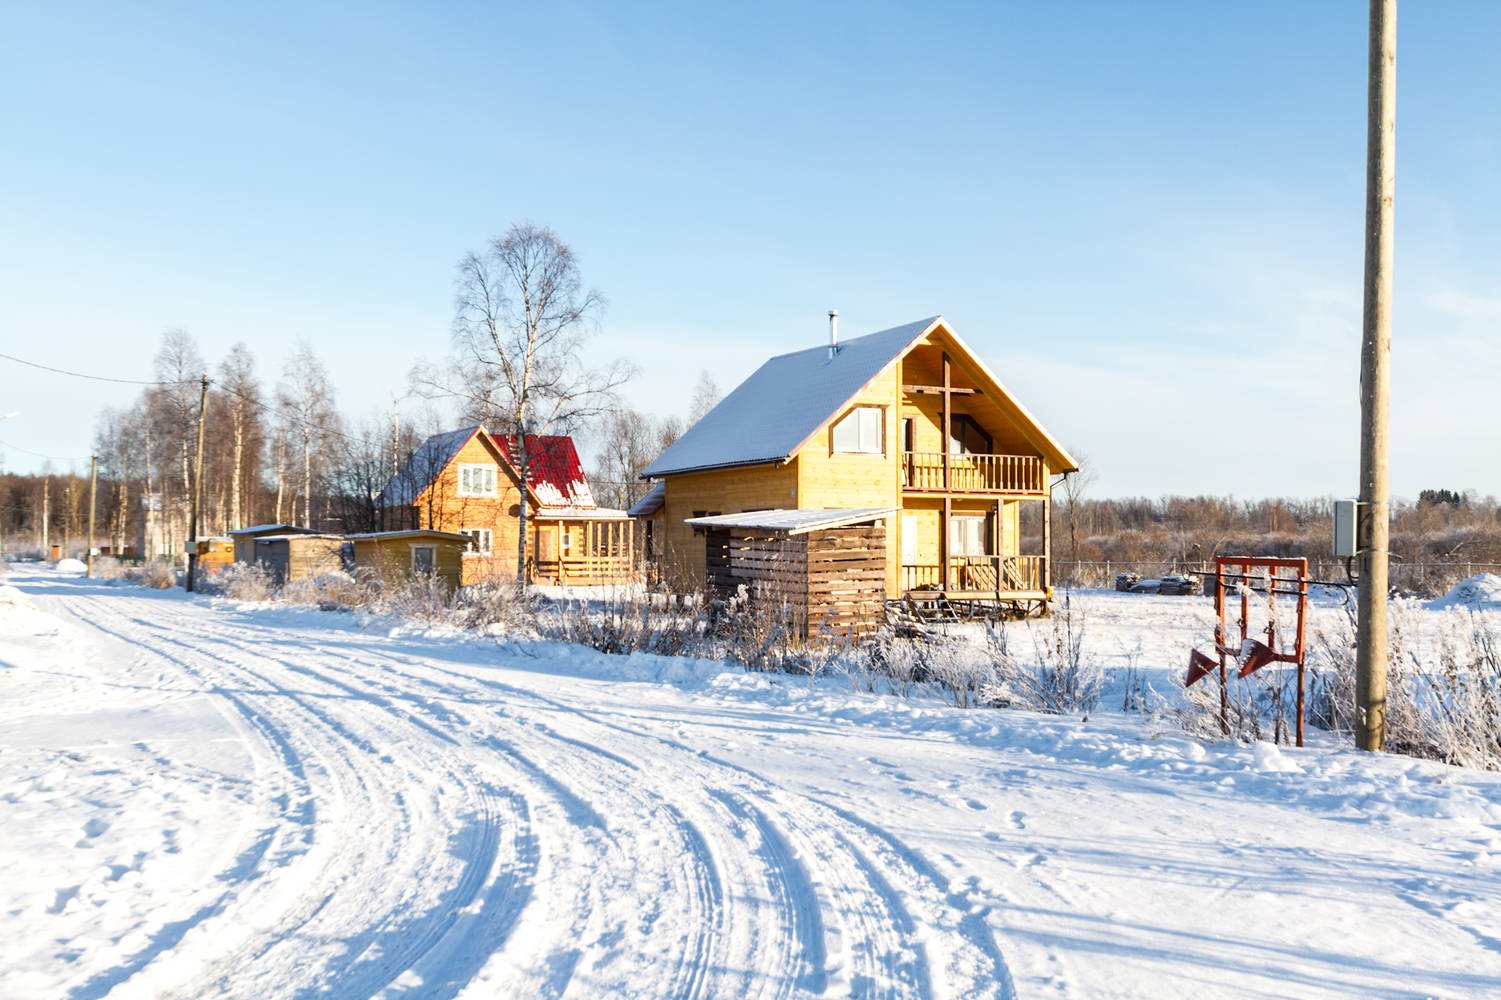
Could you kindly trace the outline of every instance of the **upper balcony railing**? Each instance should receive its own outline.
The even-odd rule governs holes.
[[[945,483],[945,455],[940,452],[904,452],[902,465],[903,487],[908,490],[937,492],[973,493],[1045,494],[1047,484],[1042,459],[1034,456],[983,454],[949,454],[948,459],[948,475]]]

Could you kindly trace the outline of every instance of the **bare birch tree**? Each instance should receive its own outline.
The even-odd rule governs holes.
[[[532,438],[537,435],[572,432],[581,421],[607,410],[615,391],[634,371],[621,361],[590,366],[585,345],[604,303],[598,292],[584,289],[574,253],[548,228],[520,222],[479,252],[467,253],[459,263],[453,334],[454,355],[446,372],[419,367],[413,377],[419,391],[458,399],[466,415],[498,428],[514,441],[513,452],[523,484],[529,482]],[[517,583],[526,587],[527,510],[524,495],[519,507]]]
[[[224,396],[224,406],[228,415],[230,438],[230,462],[228,492],[228,524],[230,531],[243,527],[248,513],[249,499],[247,486],[255,477],[247,475],[247,465],[253,466],[249,459],[256,453],[256,438],[259,427],[260,386],[254,375],[254,361],[245,343],[235,344],[220,365],[220,383]]]
[[[278,408],[286,418],[300,448],[301,462],[302,525],[313,527],[313,498],[316,472],[321,474],[331,434],[337,432],[338,415],[335,409],[333,387],[324,367],[308,343],[302,340],[284,368],[284,379],[278,390]]]

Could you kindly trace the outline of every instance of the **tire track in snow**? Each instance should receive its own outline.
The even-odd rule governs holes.
[[[195,657],[169,654],[138,637],[141,631],[169,633],[173,646],[212,664],[216,673],[230,672],[259,683],[267,682],[268,666],[279,665],[293,675],[306,679],[310,672],[289,661],[269,659],[256,649],[221,640],[209,646],[189,630],[172,630],[157,622],[138,619],[112,630],[90,614],[99,628],[142,646],[186,674],[203,682],[209,693],[225,699],[278,750],[285,768],[292,773],[305,776],[309,769],[305,761],[318,757],[316,769],[332,776],[340,798],[376,806],[362,811],[366,820],[381,818],[380,801],[395,798],[406,821],[411,817],[399,789],[372,785],[359,774],[361,761],[347,752],[349,745],[359,749],[362,756],[389,762],[371,742],[317,706],[312,696],[298,696],[289,684],[274,693],[253,694],[230,692],[218,678],[210,678]],[[494,797],[459,770],[447,772],[471,799],[469,813],[479,818],[478,831],[464,848],[469,860],[458,881],[434,909],[438,918],[389,937],[407,942],[392,954],[367,958],[382,932],[393,930],[390,919],[397,906],[353,936],[339,966],[333,970],[331,986],[368,993],[390,982],[449,933],[463,911],[479,897],[495,861],[498,818],[488,804]],[[234,992],[241,987],[248,967],[261,972],[268,955],[320,915],[349,878],[349,869],[362,858],[337,849],[326,856],[320,870],[290,881],[314,884],[291,903],[278,899],[279,889],[272,880],[264,893],[255,885],[221,909],[262,913],[269,910],[278,914],[276,922],[228,954],[217,955],[211,964],[216,969],[229,968],[236,982],[231,985],[222,973],[210,971],[207,978],[185,985],[186,996],[208,992]],[[321,728],[332,737],[308,757],[294,746]],[[311,811],[312,795],[305,780],[303,799],[311,810],[297,820],[308,837],[316,836],[316,813]],[[514,896],[521,884],[512,872],[498,881]],[[364,867],[400,860],[399,851],[375,856]],[[393,839],[410,838],[412,830],[387,826],[383,832]],[[303,726],[285,719],[288,704],[301,710]],[[491,894],[488,910],[498,918],[508,911]],[[503,800],[514,821],[507,826],[519,826],[513,798]],[[374,706],[376,716],[387,721],[395,714]],[[305,981],[308,972],[291,963],[292,973]],[[289,881],[286,865],[281,865],[278,881]],[[202,928],[210,921],[201,919],[184,932]],[[404,734],[385,732],[381,734],[399,742]],[[490,937],[497,937],[497,926],[490,924]],[[442,761],[425,760],[424,769]],[[262,992],[259,985],[246,992]],[[215,924],[237,923],[218,919]],[[443,735],[434,729],[428,735]]]
[[[429,688],[451,692],[484,687],[504,694],[508,712],[529,701],[560,719],[578,720],[608,732],[617,751],[626,745],[648,743],[639,756],[661,770],[660,749],[689,758],[699,770],[719,770],[725,788],[754,790],[768,813],[778,815],[807,853],[840,878],[837,885],[815,893],[828,916],[825,923],[841,929],[835,939],[842,949],[850,941],[848,986],[865,995],[879,995],[892,975],[897,996],[913,990],[927,996],[933,989],[926,944],[939,944],[946,981],[970,985],[953,989],[958,996],[1015,996],[1014,986],[998,946],[981,916],[969,913],[969,906],[919,853],[888,832],[869,823],[851,823],[849,817],[816,799],[791,797],[756,773],[673,740],[596,717],[593,713],[519,686],[422,661],[391,659],[412,680],[412,669],[444,676],[447,682]],[[928,941],[903,941],[887,931],[894,925],[915,938],[919,922],[905,910],[898,884],[909,898],[924,903],[922,924]],[[597,733],[594,740],[574,733],[567,742],[617,761],[621,754],[599,750]],[[542,728],[556,733],[556,723]]]
[[[659,721],[632,712],[631,725],[526,687],[385,648],[385,636],[291,628],[275,633],[187,604],[153,636],[183,647],[200,670],[233,674],[249,715],[260,714],[321,782],[328,768],[352,770],[365,781],[345,788],[352,801],[377,803],[443,776],[499,816],[497,836],[436,846],[471,858],[453,890],[407,924],[377,918],[365,937],[342,909],[344,935],[361,950],[332,958],[286,982],[294,992],[310,985],[402,995],[559,995],[586,981],[592,993],[615,986],[642,995],[805,995],[845,990],[863,995],[914,995],[950,987],[954,995],[1013,995],[992,934],[920,854],[877,825],[854,822],[831,805],[784,791],[754,771],[650,731]],[[417,842],[412,804],[403,800],[385,836]],[[388,882],[423,877],[410,852],[390,854]],[[629,979],[617,979],[620,954],[639,948]],[[330,871],[362,860],[341,855],[330,860]],[[381,762],[381,751],[402,743],[397,759]],[[248,980],[214,981],[234,993]],[[285,967],[297,957],[289,947],[278,956]],[[530,890],[535,884],[549,885],[544,899]]]

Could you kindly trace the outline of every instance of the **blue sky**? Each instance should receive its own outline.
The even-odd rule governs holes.
[[[846,337],[942,312],[1054,433],[1096,466],[1096,494],[1352,495],[1356,487],[1367,13],[1364,1],[1266,4],[632,5],[599,4],[294,7],[0,7],[0,136],[0,351],[81,370],[145,378],[163,329],[185,327],[214,359],[244,338],[273,379],[299,337],[309,339],[331,369],[346,413],[387,413],[413,362],[447,350],[455,262],[518,219],[548,224],[575,248],[586,277],[609,301],[595,349],[640,365],[629,399],[654,413],[681,412],[703,368],[728,390],[770,354],[823,342],[828,308],[839,307]],[[1500,3],[1407,3],[1399,20],[1397,271],[1393,387],[1393,486],[1400,495],[1435,486],[1501,494],[1501,216]],[[0,437],[5,468],[40,468],[21,448],[52,455],[86,455],[99,406],[128,402],[132,390],[46,376],[0,361]]]

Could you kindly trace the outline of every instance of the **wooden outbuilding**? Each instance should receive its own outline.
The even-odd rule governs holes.
[[[340,536],[299,532],[294,534],[264,535],[254,539],[255,553],[254,564],[263,567],[276,586],[315,578],[321,575],[343,571],[347,568],[344,556],[344,539]]]
[[[426,529],[410,529],[350,535],[346,538],[353,546],[353,559],[356,570],[371,572],[387,585],[399,585],[424,576],[434,576],[444,581],[451,591],[463,584],[463,555],[471,541],[469,535]]]
[[[216,536],[205,536],[197,539],[189,545],[190,550],[196,549],[197,567],[200,572],[212,574],[231,564],[234,560],[234,544],[232,538]]]
[[[736,597],[741,593],[754,605],[783,609],[795,637],[805,640],[857,638],[877,630],[884,620],[887,592],[885,520],[896,512],[896,508],[828,510],[774,510],[688,519],[687,524],[705,536],[705,579],[709,593],[720,600]]]
[[[248,563],[254,562],[256,557],[256,539],[264,537],[303,534],[315,535],[322,533],[315,530],[290,524],[281,523],[269,524],[254,525],[232,530],[227,534],[233,541],[233,558],[235,562]]]

